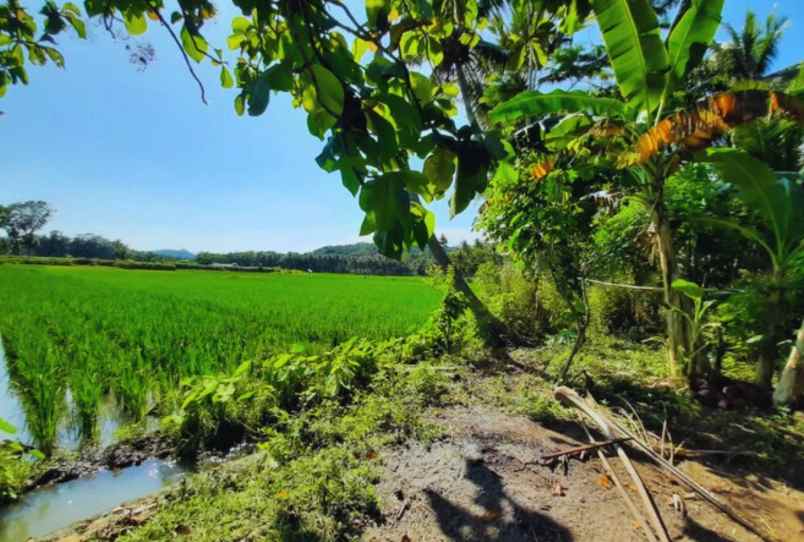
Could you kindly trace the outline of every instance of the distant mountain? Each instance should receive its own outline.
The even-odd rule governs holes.
[[[152,252],[162,257],[180,260],[192,260],[196,258],[196,255],[189,251],[185,249],[160,249],[152,251]]]

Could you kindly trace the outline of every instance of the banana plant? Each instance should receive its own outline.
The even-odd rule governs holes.
[[[707,218],[701,219],[711,224],[736,231],[750,241],[762,247],[768,256],[771,270],[769,277],[765,277],[760,287],[768,293],[764,297],[767,316],[760,346],[759,384],[770,390],[777,357],[777,344],[780,340],[785,312],[783,305],[791,285],[790,275],[804,252],[804,189],[795,178],[799,174],[791,173],[778,174],[765,164],[744,151],[731,148],[708,149],[704,159],[713,165],[723,178],[737,187],[739,197],[751,208],[755,209],[765,224],[764,232],[733,220]]]
[[[679,306],[684,298],[671,287],[676,274],[671,228],[664,203],[665,180],[687,161],[695,160],[690,151],[707,147],[715,139],[740,124],[777,112],[787,113],[800,122],[804,108],[795,96],[763,89],[724,93],[706,98],[695,107],[666,115],[691,70],[700,64],[720,25],[724,0],[694,0],[684,3],[667,34],[663,37],[657,16],[648,0],[591,0],[592,9],[598,23],[620,94],[619,99],[585,92],[557,90],[549,93],[527,91],[496,107],[489,116],[494,123],[512,123],[531,117],[553,117],[565,115],[543,138],[547,151],[543,162],[530,170],[536,180],[573,160],[583,139],[604,139],[623,142],[612,146],[609,156],[600,158],[598,165],[605,168],[626,170],[640,185],[641,193],[637,195],[651,209],[651,228],[661,276],[668,331],[668,357],[672,374],[680,375],[682,349],[689,349],[688,326],[673,307]]]
[[[710,315],[715,304],[716,300],[705,300],[705,290],[697,284],[683,279],[674,279],[672,286],[675,291],[679,292],[691,301],[692,305],[689,310],[682,307],[675,307],[671,309],[686,320],[689,328],[689,346],[682,351],[685,358],[685,367],[690,376],[696,376],[709,370],[705,363],[705,359],[702,355],[711,342],[708,337],[713,329],[717,328],[720,324],[711,320]]]

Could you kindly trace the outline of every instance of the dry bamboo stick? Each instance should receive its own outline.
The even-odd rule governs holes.
[[[649,542],[656,542],[657,538],[648,526],[642,514],[640,514],[636,506],[631,498],[626,491],[619,478],[616,474],[602,450],[598,448],[596,451],[601,462],[608,475],[612,480],[621,497],[625,502],[628,509],[632,516],[639,525],[645,534]],[[596,442],[584,424],[582,426],[590,442]]]
[[[599,425],[602,423],[612,428],[623,436],[632,436],[632,442],[643,452],[683,483],[702,497],[706,501],[728,516],[734,521],[765,541],[772,538],[745,519],[727,504],[719,499],[713,494],[671,463],[658,455],[651,447],[635,438],[633,434],[614,421],[610,420],[600,412],[595,410],[572,389],[561,386],[554,390],[554,394],[559,400],[563,399],[575,405]],[[604,433],[607,438],[612,438],[613,433]]]
[[[615,444],[615,448],[620,459],[633,482],[643,502],[645,509],[658,537],[661,542],[670,542],[670,538],[663,521],[645,485],[622,446]],[[613,439],[612,426],[604,416],[592,408],[576,393],[570,389],[562,386],[555,389],[556,397],[572,403],[594,421],[607,439]],[[633,439],[633,435],[628,435]]]

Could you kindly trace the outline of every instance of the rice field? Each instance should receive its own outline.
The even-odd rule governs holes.
[[[69,411],[81,436],[91,440],[97,431],[99,406],[111,397],[121,413],[131,420],[141,420],[148,412],[168,403],[182,378],[233,369],[244,360],[260,358],[284,349],[324,350],[355,336],[380,339],[409,334],[424,322],[440,302],[441,293],[421,278],[318,274],[252,273],[193,271],[142,271],[97,267],[0,265],[0,330],[11,380],[25,410],[28,430],[38,445],[48,450],[56,440],[58,428]]]

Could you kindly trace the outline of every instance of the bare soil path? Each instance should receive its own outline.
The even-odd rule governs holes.
[[[644,539],[596,457],[583,462],[572,460],[565,474],[563,467],[553,470],[534,462],[540,455],[583,444],[577,426],[558,433],[520,416],[512,416],[490,407],[473,406],[447,409],[435,415],[433,420],[446,428],[446,437],[428,447],[416,442],[389,452],[384,461],[385,474],[378,488],[384,504],[385,524],[367,530],[364,540],[429,541],[448,540],[481,541],[635,541]],[[695,462],[684,462],[682,468],[756,522],[764,526],[779,541],[804,540],[804,493],[767,480],[735,482]],[[759,539],[671,481],[658,469],[632,454],[639,472],[649,488],[674,540],[714,541],[754,541]],[[674,493],[685,500],[686,514],[679,513],[672,505]],[[628,480],[617,461],[611,461],[622,481]]]

